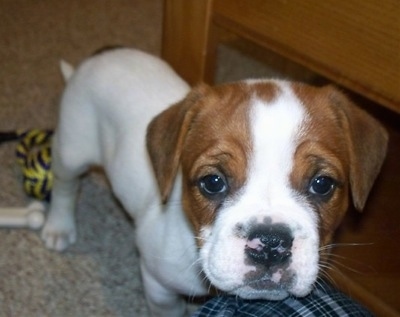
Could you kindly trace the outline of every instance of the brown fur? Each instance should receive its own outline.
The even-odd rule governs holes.
[[[267,101],[272,101],[278,90],[276,85],[254,85],[250,90],[250,86],[237,83],[212,88],[202,85],[196,88],[181,102],[167,110],[154,119],[148,129],[148,147],[163,198],[167,200],[180,161],[184,177],[183,190],[183,204],[190,220],[196,230],[206,223],[211,223],[219,206],[217,202],[211,203],[200,194],[196,185],[198,179],[203,176],[221,171],[229,180],[231,197],[243,185],[246,179],[248,156],[251,151],[251,138],[248,123],[250,98],[254,95]]]
[[[310,184],[301,184],[302,180],[309,180],[314,174],[331,176],[338,181],[338,187],[331,198],[325,202],[321,202],[316,206],[319,212],[321,241],[322,245],[329,243],[335,230],[341,221],[348,207],[348,192],[351,191],[355,207],[361,211],[365,204],[367,197],[378,174],[386,154],[388,135],[381,125],[373,118],[358,108],[345,96],[335,88],[331,86],[319,88],[296,84],[293,88],[298,97],[302,100],[310,119],[305,123],[306,129],[299,141],[300,145],[296,151],[295,164],[291,178],[294,187],[303,190]]]
[[[245,183],[248,162],[252,147],[249,123],[250,99],[256,97],[263,99],[266,103],[271,102],[279,93],[279,87],[271,83],[256,83],[250,85],[239,83],[218,86],[213,88],[203,85],[198,86],[181,102],[168,109],[154,119],[149,126],[147,139],[149,151],[164,203],[168,198],[178,169],[181,165],[183,176],[183,207],[194,228],[198,232],[202,226],[212,222],[221,202],[208,200],[198,190],[197,182],[202,176],[222,172],[228,179],[230,186],[228,199],[233,199],[234,195]],[[321,245],[329,243],[333,233],[342,219],[348,207],[348,192],[351,191],[355,207],[360,210],[364,207],[369,192],[382,164],[386,151],[388,137],[386,132],[377,121],[353,105],[342,93],[332,87],[317,88],[301,84],[292,84],[294,92],[303,103],[309,119],[304,123],[304,132],[297,141],[299,145],[295,154],[291,181],[293,188],[303,195],[307,195],[310,179],[318,175],[327,175],[337,180],[338,186],[330,200],[314,203],[319,214]]]

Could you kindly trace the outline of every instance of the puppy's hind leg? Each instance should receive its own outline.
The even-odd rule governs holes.
[[[54,178],[51,201],[49,213],[41,235],[46,247],[53,250],[62,251],[72,244],[76,241],[75,209],[75,204],[78,188],[80,174],[84,172],[86,168],[85,164],[81,163],[72,163],[63,155],[74,150],[73,148],[62,148],[62,154],[57,141],[57,135],[55,135],[52,151],[52,166]]]

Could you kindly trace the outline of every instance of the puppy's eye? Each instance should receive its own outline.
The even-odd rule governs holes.
[[[215,174],[211,174],[203,177],[199,179],[198,185],[200,190],[202,194],[208,198],[216,198],[226,194],[228,187],[225,179],[223,176]]]
[[[332,193],[336,186],[336,181],[332,178],[328,176],[319,176],[315,178],[314,178],[311,183],[309,189],[310,193],[315,195],[326,196]]]

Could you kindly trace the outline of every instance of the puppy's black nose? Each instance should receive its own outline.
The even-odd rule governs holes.
[[[245,248],[245,252],[252,263],[264,265],[269,268],[269,267],[287,262],[291,255],[291,250],[293,239],[289,228],[281,224],[277,224],[273,225],[261,225],[252,230],[248,238]]]

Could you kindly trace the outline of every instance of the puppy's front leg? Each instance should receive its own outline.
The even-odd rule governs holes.
[[[45,224],[42,231],[42,238],[44,241],[47,248],[59,251],[62,251],[76,241],[76,234],[75,217],[74,212],[79,180],[78,178],[83,169],[84,164],[74,166],[63,163],[58,146],[57,142],[53,142],[53,158],[52,167],[54,175],[54,182],[49,213]]]
[[[146,299],[149,310],[152,317],[183,317],[187,315],[187,306],[185,300],[178,294],[168,289],[164,286],[159,283],[147,269],[145,264],[142,261],[141,266],[142,279],[144,286]]]
[[[52,201],[48,217],[42,231],[42,238],[44,241],[47,248],[58,251],[62,251],[72,244],[76,241],[76,230],[74,212],[75,198],[78,185],[78,181],[76,178],[68,180],[62,180],[56,177],[55,176],[52,194]]]

